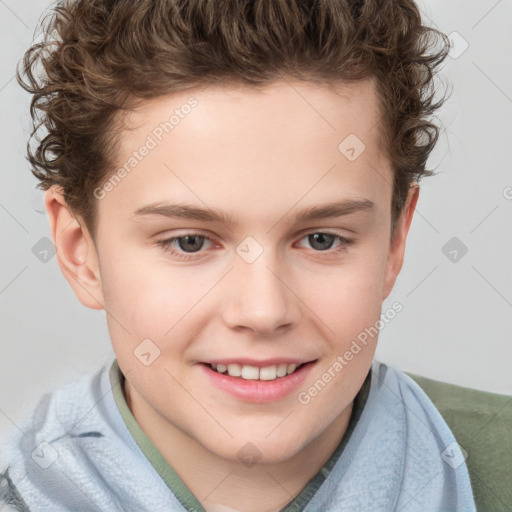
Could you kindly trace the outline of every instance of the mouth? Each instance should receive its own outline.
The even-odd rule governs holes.
[[[223,375],[227,375],[234,378],[249,380],[271,381],[285,377],[292,374],[300,369],[306,363],[282,363],[264,366],[259,366],[236,363],[223,364],[221,363],[204,363],[217,373]]]
[[[229,360],[206,362],[198,364],[210,384],[225,393],[245,402],[261,403],[275,402],[290,396],[303,384],[319,359],[309,361],[286,359],[261,361],[247,360],[239,361]]]

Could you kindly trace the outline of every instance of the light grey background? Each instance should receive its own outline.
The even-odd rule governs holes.
[[[431,378],[493,392],[512,394],[512,334],[512,233],[511,225],[512,195],[511,150],[512,140],[512,72],[511,1],[430,0],[419,3],[426,21],[452,36],[452,53],[442,70],[443,79],[453,85],[452,97],[439,116],[446,128],[429,163],[439,174],[423,181],[420,199],[409,237],[404,267],[384,310],[399,300],[404,310],[382,329],[376,359]],[[32,41],[37,20],[49,2],[45,0],[26,1],[0,0],[1,61],[0,66],[1,150],[0,201],[0,297],[1,319],[0,352],[0,439],[15,427],[22,415],[41,393],[77,376],[95,370],[113,357],[103,311],[88,310],[79,303],[60,271],[55,256],[45,263],[36,257],[41,239],[50,236],[47,218],[42,211],[42,192],[33,192],[36,183],[25,159],[25,145],[29,134],[28,95],[18,86],[14,77],[15,66]],[[455,246],[442,249],[455,236]],[[462,257],[461,243],[468,249]]]

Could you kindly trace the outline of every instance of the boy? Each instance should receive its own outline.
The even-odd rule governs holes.
[[[32,111],[49,131],[28,158],[46,193],[45,203],[61,271],[84,306],[105,311],[116,360],[91,378],[66,386],[43,399],[8,451],[8,462],[0,486],[2,499],[9,510],[40,511],[234,511],[475,510],[467,468],[453,434],[426,395],[404,373],[373,360],[382,308],[401,268],[406,241],[428,155],[437,141],[438,129],[426,118],[441,105],[433,102],[432,78],[448,49],[444,35],[423,25],[413,1],[277,1],[90,0],[61,3],[46,27],[47,41],[26,52],[22,85],[33,94]],[[460,464],[448,466],[441,455],[448,448]],[[426,51],[437,38],[445,45],[435,53]]]

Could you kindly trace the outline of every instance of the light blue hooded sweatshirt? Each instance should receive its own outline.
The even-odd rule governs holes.
[[[104,367],[95,375],[65,386],[43,398],[36,409],[21,427],[21,433],[2,449],[3,472],[0,481],[0,511],[47,512],[145,512],[204,512],[202,505],[189,506],[177,497],[137,444],[121,414],[112,389],[118,386],[113,368]],[[343,450],[330,470],[323,469],[323,480],[305,506],[283,508],[288,512],[293,510],[309,512],[466,512],[476,511],[464,454],[446,423],[428,397],[414,381],[398,369],[373,360],[371,368],[371,377],[366,401],[355,426],[344,443]]]

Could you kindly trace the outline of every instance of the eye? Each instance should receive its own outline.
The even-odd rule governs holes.
[[[187,233],[187,234],[163,240],[158,242],[165,252],[169,252],[178,258],[186,260],[192,258],[185,253],[196,254],[202,248],[205,240],[211,241],[211,239],[203,235],[195,233]]]
[[[334,242],[337,240],[339,243],[338,247],[330,252],[339,252],[345,250],[347,246],[354,242],[352,240],[337,234],[325,232],[317,231],[305,235],[301,240],[307,239],[308,242],[315,251],[316,252],[320,252],[329,251],[332,247]]]

